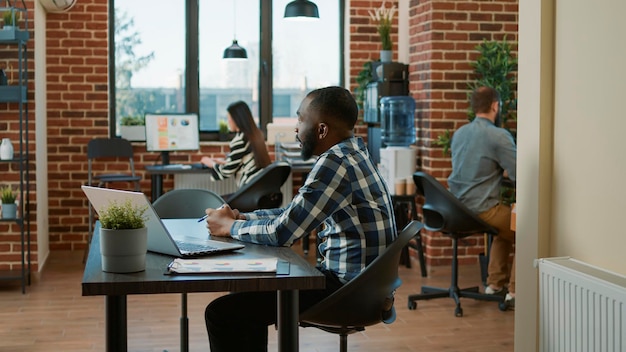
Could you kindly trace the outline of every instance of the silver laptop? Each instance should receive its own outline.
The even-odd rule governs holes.
[[[205,221],[198,222],[197,218],[183,219],[160,219],[156,212],[147,198],[143,193],[105,188],[85,186],[80,186],[98,214],[109,206],[111,202],[123,203],[128,199],[136,206],[147,207],[146,215],[147,219],[146,225],[148,232],[148,251],[179,257],[196,257],[215,253],[232,251],[244,248],[243,244],[208,239],[209,233]]]

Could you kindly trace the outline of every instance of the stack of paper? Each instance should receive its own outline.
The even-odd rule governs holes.
[[[277,258],[236,259],[222,258],[210,258],[188,259],[177,258],[168,265],[168,272],[181,274],[186,273],[209,273],[232,272],[277,272]]]

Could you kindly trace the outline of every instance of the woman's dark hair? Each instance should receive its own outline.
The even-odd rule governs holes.
[[[245,138],[249,141],[254,157],[256,166],[259,168],[264,168],[270,164],[271,160],[265,143],[264,136],[262,132],[255,123],[250,109],[246,103],[242,101],[236,101],[228,106],[227,110],[240,131],[244,134]]]

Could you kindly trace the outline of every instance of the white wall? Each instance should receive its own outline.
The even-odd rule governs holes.
[[[38,265],[39,272],[42,270],[49,255],[48,191],[47,145],[47,91],[46,86],[47,82],[46,77],[47,73],[46,66],[46,55],[35,55],[34,59],[35,69],[35,111],[30,113],[29,119],[35,119],[35,161],[36,167],[35,176],[37,181],[35,186],[36,192],[31,191],[31,199],[36,198],[37,253]],[[34,21],[35,21],[34,32],[35,38],[39,38],[35,42],[35,48],[34,52],[41,53],[46,53],[46,13],[39,2],[35,1]],[[35,198],[33,193],[37,193]]]
[[[626,23],[622,18],[626,11],[626,2],[622,0],[570,0],[557,2],[555,24],[556,41],[555,52],[555,102],[553,232],[551,243],[551,254],[558,256],[568,255],[584,261],[626,275],[626,266],[623,258],[626,245],[623,220],[626,209],[626,188],[624,184],[626,173],[626,148],[623,137],[626,132],[626,120],[624,105],[626,90]]]
[[[515,351],[537,351],[538,304],[537,297],[537,271],[532,264],[533,259],[550,256],[569,256],[621,274],[626,274],[626,267],[622,252],[626,246],[621,214],[626,207],[626,189],[620,184],[626,174],[625,149],[620,138],[626,127],[620,96],[626,92],[626,23],[619,18],[626,10],[626,3],[622,0],[522,0],[519,5],[518,170],[517,193],[517,288],[515,320]]]

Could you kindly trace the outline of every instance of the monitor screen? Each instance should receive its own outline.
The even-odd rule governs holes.
[[[147,151],[184,151],[199,150],[199,135],[198,118],[197,114],[145,114],[146,141],[146,147]]]

